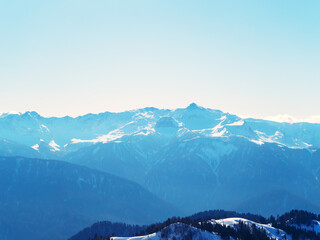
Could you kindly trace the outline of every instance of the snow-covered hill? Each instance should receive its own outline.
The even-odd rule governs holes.
[[[145,235],[140,236],[124,237],[111,237],[110,240],[165,240],[163,239],[172,240],[221,240],[226,238],[231,239],[237,239],[235,237],[228,235],[228,230],[225,230],[224,237],[221,236],[223,230],[219,233],[220,234],[206,230],[197,228],[190,225],[177,222],[179,223],[174,223],[164,228],[157,232]],[[266,239],[279,240],[284,239],[291,240],[292,236],[284,231],[283,230],[272,227],[271,224],[262,224],[258,223],[242,218],[225,218],[227,219],[211,220],[207,222],[213,225],[220,225],[226,229],[231,228],[236,231],[244,231],[241,224],[248,228],[249,232],[254,233],[252,232],[253,228],[261,232],[262,236],[264,235]],[[237,238],[241,239],[245,240],[245,238]],[[203,225],[200,221],[200,226]]]
[[[160,240],[164,239],[171,240],[186,240],[190,239],[195,240],[220,240],[222,239],[219,235],[205,231],[203,231],[194,227],[181,223],[176,223],[164,228],[164,229],[158,232],[150,234],[144,236],[128,237],[111,237],[111,240]]]
[[[270,224],[262,224],[258,223],[242,218],[225,218],[227,219],[223,219],[215,220],[213,219],[209,222],[213,224],[219,224],[226,227],[231,227],[235,229],[237,229],[241,223],[251,227],[253,226],[258,229],[265,232],[267,236],[271,239],[275,239],[278,240],[282,239],[286,239],[290,240],[291,238],[287,233],[280,229],[275,228]]]
[[[229,239],[233,240],[238,239],[238,240],[257,239],[281,240],[285,239],[289,240],[296,239],[319,239],[320,236],[318,231],[319,221],[313,219],[313,223],[309,225],[299,224],[293,225],[289,223],[282,223],[282,226],[288,228],[288,233],[279,228],[273,227],[271,223],[267,224],[263,224],[249,220],[244,218],[234,217],[235,218],[213,219],[206,221],[184,223],[178,222],[168,224],[162,223],[163,226],[156,232],[144,235],[135,235],[127,237],[107,237],[100,236],[93,231],[90,235],[94,235],[97,237],[92,240],[100,239],[121,240],[216,240]],[[85,235],[77,234],[70,239],[77,240],[84,239]],[[112,231],[112,229],[108,229],[108,233]],[[150,226],[154,228],[158,225]],[[127,226],[123,228],[125,229],[131,226]],[[145,225],[143,228],[148,229]],[[103,229],[95,229],[100,231]],[[212,227],[208,226],[209,223]]]
[[[148,225],[140,226],[117,223],[112,223],[107,221],[96,223],[71,237],[69,240],[85,240],[89,239],[96,240],[141,240],[145,239],[156,240],[166,240],[170,239],[175,240],[202,239],[219,239],[245,240],[249,239],[270,240],[278,240],[285,239],[289,240],[308,239],[320,239],[320,234],[318,230],[320,215],[305,211],[297,210],[293,210],[277,217],[271,216],[268,219],[258,215],[247,213],[246,214],[221,210],[212,210],[198,213],[191,216],[182,218],[178,217],[173,217],[168,219],[164,222]]]
[[[124,237],[111,237],[111,240],[161,240],[165,239],[172,240],[184,240],[188,239],[197,240],[222,240],[223,238],[218,234],[214,232],[205,231],[186,224],[180,223],[175,223],[170,225],[155,233],[150,234],[142,236]],[[242,218],[227,218],[225,219],[213,220],[207,221],[213,225],[217,224],[227,228],[230,227],[238,232],[240,224],[244,224],[250,229],[254,228],[264,233],[267,238],[274,240],[278,240],[285,239],[290,240],[293,238],[283,230],[272,227],[271,224],[262,224]],[[229,236],[231,240],[235,238]]]

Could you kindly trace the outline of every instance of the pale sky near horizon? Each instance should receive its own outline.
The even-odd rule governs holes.
[[[261,1],[257,0],[230,1],[226,0],[214,1],[164,0],[158,1],[140,0],[70,1],[66,0],[48,1],[5,1],[0,1],[0,112],[34,110],[45,116],[81,115],[90,112],[119,111],[150,106],[161,108],[185,107],[193,102],[205,107],[217,109],[243,116],[260,117],[287,114],[299,119],[307,119],[311,116],[320,115],[320,99],[319,95],[320,83],[320,1],[278,0]]]

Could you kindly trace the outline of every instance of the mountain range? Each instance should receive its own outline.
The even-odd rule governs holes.
[[[34,111],[21,114],[4,114],[0,116],[0,154],[5,160],[2,164],[9,164],[11,159],[15,165],[20,157],[35,164],[30,170],[30,174],[44,174],[52,168],[37,170],[42,163],[55,163],[60,166],[54,170],[58,173],[63,172],[65,168],[71,170],[81,168],[88,172],[87,175],[105,174],[137,186],[148,196],[142,197],[148,199],[153,197],[169,210],[161,215],[154,215],[157,220],[179,212],[183,215],[211,209],[222,209],[256,213],[266,216],[283,213],[296,208],[316,212],[320,212],[320,141],[320,124],[308,123],[281,123],[258,119],[245,119],[232,114],[199,106],[193,103],[187,107],[173,110],[167,109],[147,108],[115,113],[108,112],[97,114],[89,114],[77,117],[43,117]],[[133,210],[129,217],[117,215],[124,222],[141,223],[141,219],[152,223],[152,218],[135,219]],[[83,176],[74,176],[72,188],[79,192],[77,181]],[[87,200],[88,205],[102,206],[95,204],[95,198]],[[106,220],[116,220],[116,215],[105,215]],[[1,183],[4,187],[11,182],[9,178]],[[54,179],[56,173],[42,177]],[[91,216],[97,220],[97,215],[85,214],[87,218]],[[36,177],[32,185],[41,180]],[[119,196],[128,190],[124,188]],[[137,201],[136,205],[141,206],[141,202]],[[44,180],[48,183],[55,180]],[[93,196],[100,193],[89,193]]]

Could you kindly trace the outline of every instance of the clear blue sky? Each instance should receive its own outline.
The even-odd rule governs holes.
[[[34,110],[44,115],[77,115],[91,112],[118,111],[149,106],[171,108],[186,107],[191,101],[203,106],[248,116],[264,116],[282,114],[289,114],[300,119],[320,113],[320,1],[283,0],[253,1],[238,0],[230,1],[147,0],[81,1],[58,0],[52,1],[24,1],[5,0],[0,2],[0,112]]]

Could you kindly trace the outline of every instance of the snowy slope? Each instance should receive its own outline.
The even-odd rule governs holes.
[[[221,240],[221,237],[214,233],[210,233],[193,227],[185,224],[180,223],[176,223],[167,227],[156,233],[151,234],[143,236],[129,237],[113,237],[110,239],[115,240],[159,240],[163,239],[174,240],[172,239],[179,240],[189,239],[198,240]]]
[[[111,240],[148,240],[146,239],[154,240],[171,239],[182,240],[186,239],[201,240],[207,240],[211,239],[216,240],[222,240],[221,236],[215,233],[207,232],[191,226],[181,223],[172,224],[158,232],[147,235],[142,236],[126,237],[112,237]],[[224,219],[216,220],[213,219],[208,222],[214,224],[219,224],[225,227],[230,227],[236,230],[241,222],[250,227],[254,226],[258,229],[265,232],[267,236],[271,239],[277,239],[275,240],[286,239],[291,240],[291,236],[282,230],[273,227],[269,224],[262,224],[258,223],[242,218],[228,218]]]
[[[283,239],[285,235],[288,238],[285,238],[291,240],[291,237],[287,235],[285,231],[275,228],[274,228],[269,224],[262,224],[258,223],[242,218],[225,218],[227,219],[214,220],[214,219],[210,221],[212,224],[219,224],[227,227],[231,227],[235,229],[237,229],[237,227],[239,224],[241,222],[249,226],[254,226],[259,229],[264,230],[269,238],[279,239]]]

